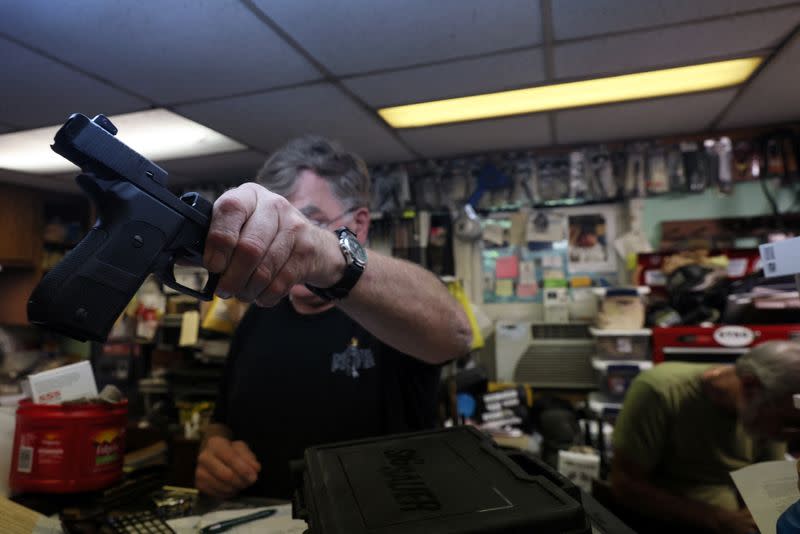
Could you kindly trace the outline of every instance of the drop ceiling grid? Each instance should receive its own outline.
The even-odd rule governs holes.
[[[453,124],[404,130],[400,130],[401,137],[414,149],[426,157],[442,157],[503,150],[529,148],[554,144],[553,143],[546,114],[536,114]]]
[[[195,0],[191,2],[108,2],[104,0],[90,0],[55,2],[48,0],[27,0],[23,2],[0,2],[0,30],[64,61],[83,68],[162,105],[172,102],[224,96],[229,94],[321,79],[320,73],[292,50],[284,40],[277,36],[239,2],[208,0]]]
[[[187,89],[183,87],[180,89],[187,92],[180,95],[174,95],[176,100],[187,103],[193,102],[197,97],[197,95],[192,96],[191,92],[193,92],[191,88]],[[567,73],[568,75],[581,76],[592,74],[591,71],[585,71],[581,72],[580,69],[574,70]],[[458,65],[452,65],[459,62],[457,61],[444,63],[441,67],[445,70],[451,68]],[[614,0],[617,4],[624,7],[628,4],[627,0]],[[558,7],[565,3],[564,0],[560,0],[555,3],[556,8],[556,12],[560,12]],[[602,48],[603,43],[602,41],[607,39],[601,39],[601,42],[591,43],[591,45],[597,47]],[[647,39],[648,31],[643,31],[639,34],[640,38]],[[769,5],[774,2],[767,1],[763,1],[758,5]],[[529,5],[534,7],[533,8],[538,10],[538,2],[534,2]],[[597,55],[602,55],[595,52],[592,58],[592,62],[597,59]],[[279,85],[284,85],[289,80],[282,79]],[[41,4],[43,0],[37,0],[39,1],[32,2],[32,4]],[[611,55],[617,56],[621,56],[626,54],[620,54],[615,52]],[[430,72],[435,72],[436,66],[432,66]],[[263,6],[269,2],[259,2],[259,5]],[[578,52],[573,55],[582,56],[583,54],[582,52]],[[536,66],[532,65],[530,70],[535,71],[536,70]],[[409,63],[416,64],[419,60],[413,60]],[[272,7],[276,8],[277,11],[280,11],[280,6],[273,6]],[[563,71],[563,66],[562,69],[557,72],[557,74],[561,75]],[[628,48],[628,50],[635,50],[640,47],[634,47],[632,48]],[[180,85],[189,86],[193,84],[186,84],[184,83]],[[609,0],[605,0],[604,4],[609,4]],[[564,50],[570,50],[568,45]],[[585,45],[582,48],[584,52],[586,49]],[[536,78],[535,72],[531,77]],[[735,9],[730,12],[736,13]],[[267,12],[269,14],[271,10],[268,9]],[[312,83],[312,80],[309,80],[308,83]],[[224,76],[219,76],[220,79]],[[404,9],[408,7],[405,5]],[[297,4],[295,3],[288,3],[291,4]],[[305,82],[298,82],[301,83],[307,83]],[[781,5],[785,5],[785,1],[784,3]],[[303,44],[301,39],[301,44]],[[541,14],[538,15],[541,16]],[[219,62],[216,63],[219,64]]]
[[[797,0],[603,0],[557,0],[554,4],[554,16],[555,36],[558,41],[596,36],[607,36],[688,23],[696,21],[721,19],[741,14],[778,9],[782,7],[800,4]]]
[[[519,88],[545,82],[542,48],[501,54],[481,58],[455,61],[433,66],[416,67],[389,72],[343,79],[342,83],[371,106],[376,108],[486,93]]]
[[[776,46],[800,21],[800,7],[742,16],[736,16],[704,23],[694,23],[668,28],[601,38],[555,46],[556,77],[561,79],[602,76],[709,61],[763,52]]]
[[[317,133],[340,140],[347,147],[362,154],[367,159],[373,161],[402,160],[412,159],[412,154],[406,149],[366,111],[361,108],[330,82],[315,85],[248,96],[182,106],[177,107],[179,113],[204,124],[210,124],[223,133],[264,151],[274,150],[293,137],[309,133]]]
[[[680,134],[704,131],[710,123],[724,108],[736,94],[735,88],[718,91],[615,104],[582,109],[565,110],[556,112],[556,119],[561,137],[559,141],[567,144],[590,143],[619,140],[645,139],[662,135]]]
[[[538,19],[538,0],[505,0],[501,2],[488,2],[484,0],[406,0],[394,3],[357,0],[286,2],[282,0],[253,0],[256,5],[337,76],[352,75],[382,69],[413,66],[420,63],[456,59],[465,55],[477,55],[538,45],[540,41]],[[324,16],[319,16],[320,9],[324,9]]]
[[[64,120],[75,111],[115,113],[122,113],[147,108],[148,102],[120,91],[0,36],[0,93],[3,101],[0,105],[0,122],[11,127],[22,129],[50,126]]]
[[[800,82],[800,25],[794,35],[752,81],[741,89],[741,93],[731,107],[727,109],[719,121],[719,127],[726,128],[745,126],[759,122],[764,123],[786,122],[800,119],[800,98],[798,98],[798,89]]]
[[[353,119],[348,119],[344,113],[335,113],[328,110],[319,110],[323,118],[316,120],[323,130],[341,138],[355,150],[367,153],[372,161],[409,159],[414,157],[387,133],[381,131],[379,119],[356,105],[359,101],[372,108],[399,103],[404,94],[409,94],[417,88],[417,95],[408,100],[423,100],[447,97],[463,91],[470,94],[498,90],[512,86],[539,83],[546,78],[543,66],[547,60],[547,43],[542,48],[545,21],[541,20],[540,0],[514,0],[506,10],[486,16],[476,22],[470,19],[482,13],[479,0],[461,1],[443,0],[431,20],[438,20],[458,4],[460,10],[465,3],[474,8],[465,16],[457,17],[461,28],[471,28],[473,23],[482,24],[482,30],[474,35],[458,35],[458,25],[448,21],[452,34],[433,35],[431,25],[417,25],[413,30],[427,33],[409,46],[399,37],[414,36],[414,32],[402,32],[428,3],[420,0],[395,4],[405,10],[416,9],[418,13],[396,23],[389,20],[391,31],[380,34],[378,26],[354,33],[353,26],[334,24],[336,17],[328,17],[326,21],[333,30],[353,33],[352,38],[362,46],[353,48],[355,54],[364,53],[363,57],[352,56],[352,64],[346,64],[331,56],[344,50],[334,38],[321,43],[319,36],[309,35],[310,29],[319,21],[309,20],[307,27],[298,29],[293,25],[300,24],[298,15],[290,13],[292,9],[301,10],[309,6],[321,8],[322,0],[315,2],[282,2],[263,0],[253,0],[254,4],[279,23],[289,21],[287,32],[303,47],[307,49],[331,72],[327,74],[329,81],[343,86],[351,95],[333,88],[341,94],[331,100],[337,102],[351,102],[340,105],[340,110],[353,110]],[[628,18],[638,18],[639,22],[627,23],[597,36],[597,32],[571,36],[560,31],[564,10],[577,3],[571,0],[552,0],[554,46],[552,50],[555,64],[554,77],[562,75],[563,59],[559,63],[559,49],[565,57],[570,55],[563,50],[573,50],[574,61],[595,58],[584,62],[584,67],[573,67],[569,73],[577,77],[593,75],[592,65],[601,63],[610,55],[631,57],[613,57],[620,63],[611,62],[614,69],[638,70],[635,50],[642,47],[640,43],[664,41],[663,35],[678,35],[681,31],[696,26],[711,28],[736,25],[737,21],[767,21],[757,26],[756,44],[767,42],[770,34],[783,32],[799,11],[785,6],[800,6],[800,2],[791,2],[776,0],[759,0],[755,2],[742,0],[728,1],[725,8],[723,0],[709,0],[703,8],[691,12],[685,5],[697,6],[693,0],[676,0],[674,8],[690,14],[669,15],[654,25],[653,11],[645,19],[633,4],[639,2],[652,6],[663,2],[655,0],[592,0],[602,6],[628,6],[632,11]],[[148,71],[135,62],[119,66],[115,74],[124,69],[130,71],[125,75],[132,80],[132,85],[126,82],[123,87],[135,91],[145,88],[148,100],[135,99],[129,95],[115,100],[118,105],[112,105],[111,98],[102,111],[119,108],[127,110],[140,109],[171,102],[185,102],[181,105],[168,107],[176,109],[180,113],[194,113],[186,115],[212,128],[217,129],[246,144],[248,139],[258,139],[257,132],[263,132],[264,124],[231,126],[232,120],[220,111],[229,107],[236,108],[239,103],[250,98],[258,99],[269,93],[260,91],[269,85],[284,86],[296,78],[274,75],[277,81],[270,80],[265,84],[252,82],[252,78],[266,75],[260,70],[252,70],[252,64],[244,66],[233,76],[236,87],[222,87],[227,68],[233,68],[235,62],[228,64],[219,60],[219,55],[211,55],[185,66],[185,76],[179,76],[156,91],[158,84],[142,84],[137,78]],[[538,124],[545,115],[540,115],[535,121],[530,117],[498,119],[488,124],[484,120],[474,124],[461,124],[435,131],[420,132],[398,131],[398,135],[417,151],[424,139],[431,143],[431,149],[419,153],[461,153],[475,151],[476,140],[494,136],[496,141],[486,141],[487,149],[502,149],[501,143],[508,143],[510,149],[518,147],[520,138],[537,145],[566,141],[553,137],[553,132],[541,136]],[[115,90],[106,86],[102,89],[79,90],[60,82],[67,74],[63,72],[61,76],[47,75],[48,85],[39,84],[36,90],[18,90],[19,105],[3,107],[0,111],[0,123],[15,127],[25,127],[32,125],[57,124],[66,117],[63,108],[71,107],[70,111],[83,111],[91,113],[91,104],[74,99],[88,93],[94,97],[98,93],[114,94]],[[315,122],[305,109],[308,105],[302,96],[305,89],[317,87],[321,74],[311,66],[311,74],[300,76],[294,89],[280,89],[273,91],[286,108],[281,115],[284,119],[284,124],[273,124],[273,129],[262,136],[270,139],[269,146],[257,145],[260,150],[270,150],[279,139],[287,139],[301,128],[295,123],[304,121],[313,129]],[[4,12],[10,3],[0,7],[0,25],[0,31],[10,31],[23,40],[29,40],[34,44],[53,41],[60,46],[52,45],[44,49],[58,57],[65,57],[76,52],[70,49],[71,40],[58,42],[58,34],[49,36],[33,27],[31,21],[12,21],[14,13]],[[194,14],[192,20],[217,12],[220,22],[239,21],[247,31],[242,30],[240,37],[248,32],[270,32],[262,23],[255,30],[253,13],[243,15],[237,7],[219,8],[210,0],[205,0],[199,4],[206,14]],[[507,23],[506,27],[524,27],[525,31],[488,44],[478,42],[475,36],[490,35],[499,31]],[[209,65],[217,65],[222,70],[210,83],[211,89],[200,87],[196,81],[199,72],[207,76]],[[101,60],[75,62],[76,66],[99,75],[107,74]],[[81,9],[106,11],[115,7],[102,0],[85,0]],[[277,50],[288,50],[287,54],[280,54],[289,61],[294,61],[298,58],[290,43],[273,44]],[[56,110],[29,104],[36,96],[60,104]],[[31,111],[25,115],[29,123],[25,124],[8,119],[15,111],[27,109]],[[44,9],[52,3],[42,0],[31,0],[25,4],[25,9]],[[353,8],[364,3],[357,0],[344,0],[336,5],[337,10]],[[127,19],[119,17],[113,21],[119,31],[118,40],[127,35],[120,26],[122,20],[140,20],[135,17]],[[238,112],[236,122],[252,122],[254,113]],[[139,40],[124,43],[129,50],[125,54],[136,54]],[[156,65],[169,47],[164,45],[159,56],[154,56],[152,50],[147,53]],[[474,80],[470,79],[468,65],[482,65]],[[109,42],[107,50],[97,50],[101,57],[107,59],[108,53],[119,43]],[[192,42],[198,54],[203,56],[202,39],[195,38]],[[514,69],[505,80],[488,80],[501,74],[504,69]],[[615,42],[632,42],[624,55]],[[520,135],[513,135],[513,125],[526,124]],[[554,124],[558,126],[571,124],[552,114]],[[693,19],[713,17],[713,20],[697,25],[693,24]],[[380,89],[382,83],[393,83],[393,89],[385,92]],[[525,17],[509,17],[516,10],[525,10]],[[432,46],[424,46],[426,35],[435,39]],[[737,104],[731,111],[732,116],[742,117]],[[259,46],[246,49],[250,59]],[[600,31],[604,14],[593,26]],[[702,50],[709,42],[701,39],[697,47]],[[370,46],[365,36],[377,41],[377,46]],[[376,60],[376,55],[387,58],[386,65]],[[367,19],[382,15],[372,12],[363,16]],[[374,1],[371,5],[384,7],[390,4]],[[582,9],[585,16],[593,12],[593,7]],[[78,39],[83,32],[75,32],[69,39]],[[562,38],[576,38],[576,42],[562,42]],[[3,84],[2,92],[9,94],[9,85]],[[322,47],[322,56],[315,53],[322,44],[331,50]],[[240,96],[244,88],[251,92],[246,96]],[[770,74],[770,79],[780,78],[781,74]],[[743,117],[742,121],[759,120],[752,117]],[[236,135],[237,130],[243,132],[247,139]],[[64,64],[56,70],[71,70]],[[776,113],[768,110],[765,116],[772,117]],[[34,124],[33,118],[37,112],[41,115]],[[201,112],[205,106],[216,111]],[[466,42],[468,46],[455,46],[461,42]],[[364,72],[374,72],[365,76],[357,75]],[[450,90],[448,83],[459,86]],[[574,136],[568,131],[565,140]],[[73,76],[87,78],[72,71]],[[94,79],[91,84],[103,85]],[[576,110],[578,114],[591,110]],[[18,83],[16,87],[25,89],[23,85]],[[437,134],[448,138],[437,139]],[[31,58],[30,65],[35,64],[35,59]],[[459,149],[458,143],[463,143],[463,149]],[[724,41],[730,42],[726,33]],[[668,61],[667,56],[658,61]],[[433,80],[425,87],[426,80]],[[741,16],[742,11],[751,14]],[[527,65],[530,71],[523,72]],[[23,72],[20,67],[14,72]],[[341,80],[340,75],[349,75]],[[761,84],[753,83],[757,89]],[[211,39],[211,44],[219,42]],[[757,28],[769,28],[762,31]],[[380,72],[374,73],[376,67]]]

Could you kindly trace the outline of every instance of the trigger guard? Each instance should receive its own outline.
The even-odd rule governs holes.
[[[209,275],[204,288],[203,287],[202,294],[208,298],[203,298],[203,300],[211,300],[213,297],[221,275],[220,273],[210,273],[209,271]]]
[[[208,278],[204,287],[201,292],[178,283],[174,276],[174,266],[177,259],[174,255],[168,261],[162,262],[156,270],[155,273],[160,282],[181,293],[204,301],[208,301],[212,300],[220,277],[219,273],[208,273]]]

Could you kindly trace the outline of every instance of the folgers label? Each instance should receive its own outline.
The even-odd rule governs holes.
[[[24,399],[18,407],[12,463],[9,479],[11,489],[16,492],[59,493],[72,493],[95,490],[108,487],[121,478],[127,423],[127,402],[110,405],[91,404],[53,405],[36,404]]]
[[[64,436],[62,432],[48,432],[43,435],[36,453],[38,465],[42,472],[47,473],[51,471],[54,473],[59,473],[64,459],[65,453]],[[49,468],[47,466],[54,466]]]
[[[117,467],[116,464],[122,460],[124,437],[124,431],[117,428],[105,429],[95,432],[91,439],[92,448],[94,452],[94,459],[92,464],[98,471],[107,466]]]

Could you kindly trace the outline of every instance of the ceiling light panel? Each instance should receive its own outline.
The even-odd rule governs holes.
[[[762,61],[760,56],[716,62],[559,84],[385,108],[379,110],[379,114],[394,128],[418,127],[572,108],[711,90],[738,85],[747,80]]]
[[[207,127],[164,109],[154,109],[109,117],[120,132],[116,135],[123,143],[152,160],[166,160],[235,151],[245,149],[243,145]],[[36,174],[51,174],[67,172],[78,168],[51,150],[50,146],[57,131],[62,125],[0,135],[0,168]]]

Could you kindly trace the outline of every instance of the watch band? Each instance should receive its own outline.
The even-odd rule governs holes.
[[[339,245],[346,262],[345,270],[341,279],[335,284],[328,288],[320,288],[306,283],[306,287],[316,295],[326,300],[340,300],[347,297],[364,272],[365,266],[356,262],[344,245],[344,240],[348,238],[355,240],[356,238],[355,234],[346,227],[342,227],[334,231],[339,239]]]

